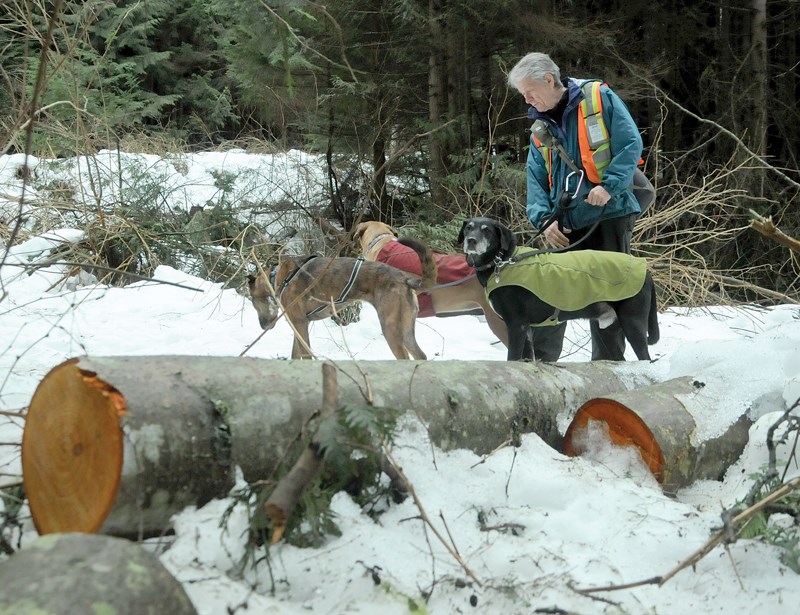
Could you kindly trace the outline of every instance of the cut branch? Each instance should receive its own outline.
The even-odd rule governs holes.
[[[302,494],[307,488],[317,473],[322,464],[322,458],[323,452],[320,447],[319,438],[315,435],[289,472],[279,482],[265,503],[265,508],[270,520],[272,531],[271,543],[274,544],[281,540],[286,528],[288,521]],[[334,414],[338,406],[338,388],[335,368],[329,362],[322,365],[323,381],[322,407],[319,416],[320,421],[324,420]]]
[[[750,224],[751,227],[760,233],[795,252],[800,252],[800,241],[792,237],[785,234],[776,227],[772,220],[771,216],[765,218],[751,209],[750,213],[752,217]]]

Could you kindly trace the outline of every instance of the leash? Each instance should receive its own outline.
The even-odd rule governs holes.
[[[572,161],[561,143],[553,134],[546,122],[538,118],[530,129],[537,139],[546,146],[556,150],[560,157],[571,170],[565,179],[563,191],[553,212],[545,221],[536,234],[529,240],[528,244],[532,243],[545,232],[550,225],[558,220],[559,230],[563,231],[563,220],[562,215],[578,206],[570,204],[577,196],[585,176],[585,172]],[[584,236],[573,244],[560,248],[547,248],[538,250],[504,262],[512,264],[521,260],[538,254],[555,253],[563,252],[572,249],[586,239],[594,231],[601,221],[607,204],[602,206],[600,214],[595,222]],[[576,173],[579,177],[574,191],[570,196],[569,187],[570,180]]]

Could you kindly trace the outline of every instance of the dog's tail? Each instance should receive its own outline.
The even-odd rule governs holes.
[[[660,338],[660,333],[657,315],[657,304],[655,286],[651,280],[651,296],[650,307],[648,317],[648,336],[647,341],[648,345],[656,344]]]
[[[428,245],[412,237],[398,238],[398,242],[414,250],[420,258],[422,274],[422,283],[418,291],[428,290],[436,285],[438,272],[436,263],[432,251]]]

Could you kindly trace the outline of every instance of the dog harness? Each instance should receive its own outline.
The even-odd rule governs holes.
[[[494,272],[489,278],[486,289],[487,299],[498,288],[506,286],[521,286],[555,308],[557,317],[557,311],[576,311],[598,301],[620,301],[634,296],[643,287],[647,270],[646,259],[623,253],[593,250],[581,250],[559,253],[542,253],[524,257],[525,253],[534,252],[533,248],[519,247],[514,252],[513,261],[502,261],[497,264]]]
[[[359,274],[364,261],[363,257],[357,257],[348,281],[342,289],[338,298],[332,302],[336,305],[347,302],[347,298]],[[282,297],[283,293],[293,279],[312,259],[317,257],[317,255],[310,255],[301,265],[287,276],[282,282],[278,291],[278,299],[282,304]],[[309,318],[328,308],[329,304],[325,303],[308,312],[306,316]],[[270,273],[269,280],[273,288],[275,287],[276,277],[278,268],[276,266]]]

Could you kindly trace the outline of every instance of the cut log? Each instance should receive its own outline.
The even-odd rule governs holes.
[[[46,613],[50,614],[111,613],[118,615],[162,614],[179,615],[194,615],[196,611],[182,586],[166,569],[155,556],[136,544],[122,539],[105,536],[72,533],[44,536],[0,564],[0,613],[19,614]]]
[[[201,506],[214,497],[225,497],[233,486],[236,466],[250,483],[274,476],[311,414],[319,409],[323,384],[319,361],[285,361],[228,357],[158,356],[136,357],[76,358],[57,366],[42,379],[29,405],[22,445],[24,487],[36,528],[41,533],[77,531],[140,537],[160,534],[168,528],[171,516],[189,505]],[[625,390],[630,378],[618,376],[616,363],[544,364],[466,361],[337,361],[340,403],[349,405],[366,404],[414,412],[424,422],[434,443],[442,449],[468,448],[482,455],[523,433],[534,432],[559,451],[563,432],[579,405],[596,396]]]
[[[695,412],[708,412],[714,409],[691,406],[692,393],[697,390],[692,378],[683,377],[629,391],[625,391],[589,400],[579,408],[564,436],[564,453],[572,456],[584,453],[582,439],[590,421],[601,421],[607,425],[610,441],[621,446],[636,446],[643,460],[666,492],[672,492],[699,479],[719,480],[730,465],[740,457],[748,441],[751,420],[745,413],[734,423],[726,427],[722,435],[699,442],[693,442],[696,428]]]

